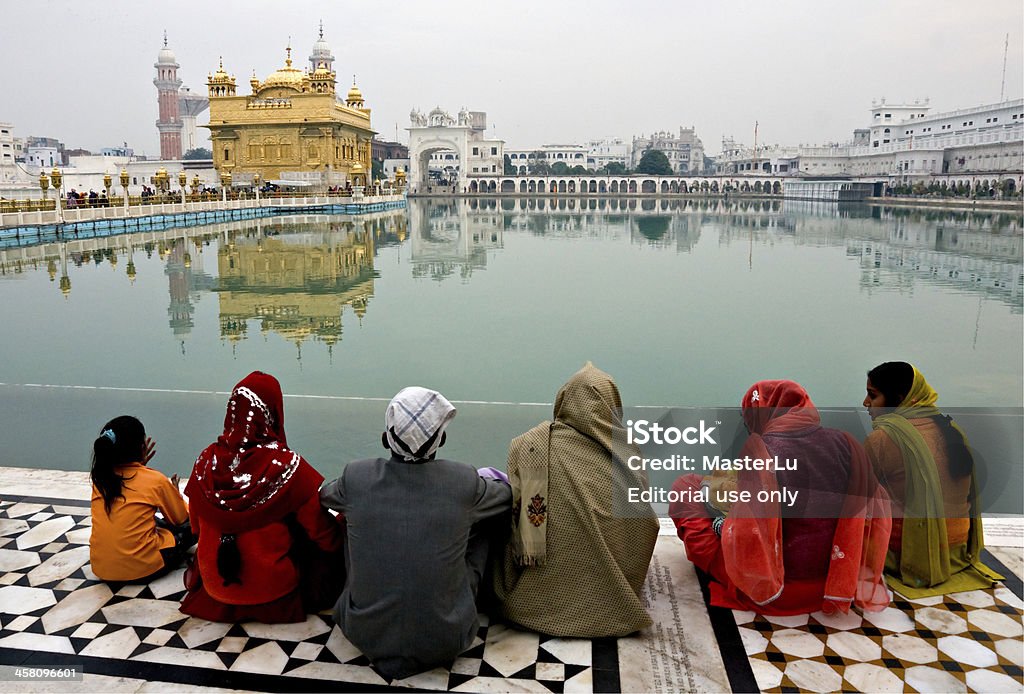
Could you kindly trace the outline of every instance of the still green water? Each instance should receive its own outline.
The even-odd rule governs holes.
[[[92,440],[107,419],[126,412],[138,415],[159,445],[155,468],[186,475],[197,453],[220,433],[227,391],[252,369],[273,373],[284,385],[288,442],[330,478],[350,459],[378,453],[385,403],[399,388],[414,384],[439,389],[459,407],[444,454],[479,465],[503,466],[509,439],[546,417],[558,387],[588,359],[615,377],[627,406],[736,406],[747,387],[763,378],[799,380],[822,408],[860,406],[867,369],[885,360],[910,360],[926,375],[946,407],[1021,407],[1024,379],[1023,274],[1021,216],[885,211],[797,202],[488,200],[411,200],[407,209],[361,217],[288,217],[0,251],[0,411],[4,424],[2,465],[87,470]]]

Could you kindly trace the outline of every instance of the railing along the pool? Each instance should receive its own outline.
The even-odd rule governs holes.
[[[193,226],[210,223],[281,215],[294,213],[359,214],[400,207],[406,203],[404,194],[350,196],[336,193],[327,193],[310,196],[297,196],[293,194],[272,193],[258,197],[239,195],[218,197],[211,194],[187,196],[183,203],[181,196],[130,197],[128,206],[124,206],[124,198],[111,197],[100,204],[96,201],[57,210],[53,201],[3,201],[5,205],[16,202],[16,210],[0,212],[0,246],[21,245],[62,239],[130,232],[136,230],[154,230],[176,226]],[[27,202],[34,203],[35,209],[28,209]]]

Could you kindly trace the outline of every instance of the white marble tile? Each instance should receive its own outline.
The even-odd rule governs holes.
[[[20,574],[12,572],[8,573],[0,573],[0,585],[9,585],[13,584],[19,580],[23,576]]]
[[[973,691],[991,693],[1004,693],[1020,694],[1022,687],[1021,681],[1005,674],[987,670],[978,669],[967,672],[966,677],[967,686]]]
[[[66,578],[55,586],[54,585],[54,590],[71,592],[78,589],[83,584],[87,581],[83,579],[73,578]]]
[[[921,694],[929,693],[944,694],[959,694],[967,691],[966,685],[951,674],[941,669],[920,665],[905,670],[904,677],[905,683]]]
[[[995,642],[994,646],[999,656],[1007,660],[1020,667],[1024,667],[1024,643],[1018,639],[1002,639]]]
[[[591,694],[593,691],[593,672],[592,668],[587,668],[564,682],[563,690],[564,694]]]
[[[1018,517],[985,517],[983,525],[983,534],[984,544],[990,551],[994,548],[1017,548],[1024,547],[1024,520]]]
[[[4,481],[4,493],[14,495],[63,499],[88,500],[91,494],[91,482],[88,472],[7,467],[0,467],[0,476]]]
[[[859,692],[876,692],[882,694],[902,694],[905,685],[901,679],[888,669],[876,665],[865,663],[857,663],[844,668],[844,678]]]
[[[56,600],[51,590],[19,586],[8,585],[0,588],[0,612],[15,615],[27,613],[56,604]]]
[[[89,619],[94,614],[112,597],[112,593],[106,584],[95,584],[75,591],[69,594],[59,603],[42,616],[43,629],[48,633],[52,633],[73,626],[81,624]]]
[[[23,550],[30,549],[48,544],[74,527],[75,523],[72,518],[65,516],[53,518],[36,525],[18,536],[16,543],[17,548]]]
[[[891,634],[882,636],[882,646],[889,653],[898,659],[917,664],[925,664],[933,662],[937,659],[937,649],[932,643],[917,636],[906,634]]]
[[[183,577],[185,569],[183,567],[172,571],[165,575],[149,583],[149,589],[156,599],[162,599],[168,596],[185,591]]]
[[[40,563],[39,555],[35,552],[4,548],[0,550],[0,573],[13,572],[37,565]],[[14,580],[17,580],[18,576],[13,576]]]
[[[1003,585],[999,585],[994,589],[993,594],[997,601],[1006,604],[1019,610],[1024,610],[1024,602],[1011,591]]]
[[[991,606],[995,604],[995,600],[990,590],[973,590],[962,592],[949,594],[948,597],[964,605],[981,608]]]
[[[139,639],[134,629],[127,627],[120,630],[106,634],[94,639],[81,651],[81,655],[111,658],[122,660],[126,660],[140,643]]]
[[[496,625],[488,629],[484,654],[484,660],[502,675],[508,677],[528,666],[536,661],[539,642],[539,635],[532,632],[520,631],[504,625]]]
[[[392,681],[391,686],[395,687],[434,690],[447,690],[449,671],[443,668],[436,668],[405,678]]]
[[[62,551],[68,547],[68,543],[57,540],[37,550],[42,554],[46,554],[50,555]]]
[[[784,629],[771,634],[771,643],[781,651],[786,654],[800,658],[814,657],[823,655],[824,649],[824,643],[815,635],[811,633],[794,629]]]
[[[825,644],[838,655],[847,660],[863,662],[879,659],[881,655],[881,646],[862,634],[847,632],[829,634]]]
[[[55,514],[63,515],[87,517],[91,512],[91,506],[76,506],[55,504],[51,507]]]
[[[828,665],[824,663],[810,660],[798,660],[786,664],[784,673],[792,681],[794,685],[805,691],[820,692],[834,692],[840,690],[842,683],[842,677]]]
[[[33,616],[23,615],[15,618],[6,624],[5,628],[9,631],[23,631],[40,619]]]
[[[77,528],[66,533],[65,537],[67,541],[72,544],[83,545],[89,545],[91,534],[91,527],[86,527],[84,528]]]
[[[914,617],[916,621],[924,627],[940,634],[959,634],[967,630],[967,623],[962,617],[944,608],[932,607],[926,607],[915,610]]]
[[[344,635],[338,626],[334,626],[325,647],[342,663],[346,663],[357,658],[362,655],[361,651],[352,644]]]
[[[564,663],[591,667],[592,661],[592,644],[590,640],[584,639],[564,639],[558,638],[544,642],[541,647]]]
[[[246,622],[241,625],[249,636],[264,639],[295,641],[304,641],[329,631],[332,628],[317,615],[307,615],[306,621],[289,624],[265,624],[254,622]]]
[[[312,662],[289,671],[287,676],[306,678],[324,681],[336,681],[356,684],[387,685],[387,682],[368,667],[341,664],[317,662]]]
[[[995,652],[976,641],[959,636],[945,636],[937,640],[937,648],[955,661],[982,668],[996,665],[998,660]]]
[[[55,514],[51,512],[39,512],[29,517],[28,520],[30,522],[41,522],[55,516]]]
[[[89,546],[78,546],[55,554],[30,571],[28,577],[30,585],[37,586],[65,579],[89,561]]]
[[[104,623],[88,622],[83,624],[70,635],[75,638],[91,639],[97,636],[106,626]]]
[[[164,646],[174,635],[173,631],[166,629],[155,629],[143,639],[143,643],[158,646]]]
[[[536,664],[535,671],[536,678],[540,680],[557,681],[563,681],[565,678],[565,665],[556,663],[544,663],[540,662]]]
[[[1020,615],[1013,617],[998,611],[980,609],[969,611],[968,616],[968,621],[971,626],[994,635],[1005,637],[1020,637],[1024,632]]]
[[[231,666],[231,671],[238,671],[272,675],[281,674],[288,661],[288,656],[275,641],[271,641],[241,653]]]
[[[144,684],[144,680],[129,678],[90,674],[86,672],[82,676],[81,681],[75,682],[72,689],[68,682],[52,681],[29,681],[18,683],[4,682],[4,688],[5,694],[18,694],[31,692],[33,694],[67,694],[72,691],[76,694],[129,694],[136,693]]]
[[[303,642],[298,645],[291,654],[291,658],[309,661],[315,660],[323,649],[325,647],[316,643]],[[234,651],[229,651],[223,647],[223,642],[218,648],[218,652],[239,652],[242,650]]]
[[[779,616],[771,615],[765,615],[765,619],[770,623],[776,626],[792,628],[804,626],[808,624],[809,615],[804,614],[798,615]]]
[[[163,646],[138,655],[133,660],[146,662],[161,663],[181,666],[222,670],[226,669],[223,663],[215,653],[206,651],[181,649]]]
[[[121,587],[116,593],[117,596],[122,597],[134,598],[140,595],[145,590],[146,586],[143,584],[129,584]]]
[[[87,564],[81,568],[82,573],[87,580],[95,582],[100,580],[93,572],[91,568],[91,564]]]
[[[880,612],[866,612],[863,616],[864,620],[881,629],[894,632],[905,632],[914,629],[914,622],[902,611],[890,606]]]
[[[160,627],[184,619],[185,615],[179,611],[179,602],[134,598],[102,608],[103,616],[112,624],[149,627]]]
[[[29,524],[24,520],[18,519],[0,518],[0,536],[6,537],[7,536],[19,535],[29,529]]]
[[[451,667],[451,673],[474,676],[478,675],[482,661],[477,658],[472,658],[458,657],[453,663]]]
[[[47,653],[57,653],[74,654],[74,650],[70,641],[67,637],[62,637],[33,633],[21,632],[0,638],[0,649],[8,648],[35,651]]]
[[[220,640],[216,647],[216,652],[221,653],[240,653],[244,651],[250,637],[226,637]],[[309,646],[316,646],[322,649],[322,647],[315,644],[311,644],[301,643],[298,647]]]
[[[753,621],[756,617],[756,613],[752,611],[740,610],[732,610],[735,621],[739,625],[745,624]]]
[[[136,694],[248,694],[247,690],[228,689],[213,687],[202,687],[190,684],[187,685],[175,683],[159,682],[146,682],[137,690]]]
[[[48,506],[46,504],[23,502],[18,502],[5,509],[8,518],[20,518],[30,516],[36,514]],[[6,483],[5,490],[6,492]]]
[[[998,547],[986,545],[986,549],[991,553],[1014,575],[1018,577],[1024,578],[1024,551],[1019,547]]]
[[[936,596],[931,596],[916,598],[906,598],[908,602],[916,605],[927,606],[935,606],[941,604],[944,599],[944,595],[938,595]]]
[[[752,656],[756,654],[765,652],[769,642],[767,638],[758,630],[746,627],[737,627],[743,644],[745,652],[748,656]]]
[[[781,669],[771,662],[757,658],[749,661],[759,690],[763,691],[779,687],[782,681],[783,673]]]
[[[517,692],[543,694],[550,694],[550,690],[540,683],[533,680],[482,677],[477,677],[450,690],[457,692],[472,692],[478,694],[506,694],[510,692]]]
[[[840,630],[848,630],[859,629],[862,624],[862,618],[860,614],[852,610],[845,614],[838,612],[829,615],[822,612],[816,612],[811,615],[818,623],[829,628]]]
[[[232,624],[213,622],[193,617],[189,617],[178,629],[178,635],[189,648],[196,648],[201,645],[223,638],[231,630]]]

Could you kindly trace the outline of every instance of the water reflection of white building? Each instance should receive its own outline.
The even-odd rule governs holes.
[[[503,249],[504,227],[504,215],[496,209],[477,210],[471,211],[465,200],[431,200],[422,205],[413,205],[408,208],[413,272],[413,277],[428,277],[441,281],[456,274],[465,281],[472,275],[473,271],[486,268],[488,252]]]

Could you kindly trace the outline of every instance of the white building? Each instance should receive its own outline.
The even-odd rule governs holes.
[[[435,155],[446,157],[449,152],[453,155],[451,162],[457,165],[457,170],[445,178],[444,186],[452,185],[456,193],[469,189],[469,179],[482,176],[502,176],[504,169],[504,140],[485,138],[486,112],[471,112],[464,108],[459,111],[457,120],[438,106],[426,116],[414,108],[410,114],[409,175],[408,182],[412,191],[425,190],[437,184],[430,174]]]
[[[629,169],[632,154],[631,143],[625,141],[620,138],[605,138],[605,139],[588,142],[587,168],[596,172],[605,168],[608,164],[617,163]]]
[[[650,150],[658,150],[665,154],[675,172],[682,175],[696,175],[704,172],[704,148],[702,142],[695,134],[694,128],[684,128],[680,127],[678,135],[667,131],[662,131],[652,134],[649,138],[642,135],[633,138],[631,150],[631,168],[636,169],[644,153]]]
[[[730,139],[723,139],[723,152],[717,161],[719,172],[727,174],[753,172],[781,175],[879,177],[906,182],[924,177],[1011,173],[1020,173],[1024,167],[1024,98],[953,111],[931,114],[928,100],[889,105],[884,99],[872,104],[869,127],[855,130],[852,142],[819,146],[758,146],[756,150],[737,144]]]
[[[8,183],[19,180],[18,169],[16,165],[16,159],[17,153],[15,139],[13,133],[13,126],[9,123],[0,122],[0,183]]]
[[[570,169],[576,166],[587,168],[587,163],[589,151],[586,146],[575,144],[547,144],[538,148],[532,149],[507,149],[511,164],[515,166],[518,174],[525,174],[532,173],[535,166],[544,162],[549,168],[560,162],[564,164]]]

